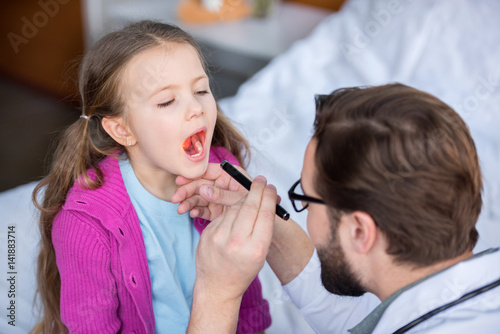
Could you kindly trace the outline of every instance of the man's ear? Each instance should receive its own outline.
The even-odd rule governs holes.
[[[349,237],[351,245],[356,252],[362,254],[368,253],[373,247],[378,237],[379,231],[376,226],[375,222],[371,216],[365,212],[359,211],[354,211],[347,216],[349,216],[348,223],[349,221],[348,228]]]
[[[136,140],[126,123],[122,117],[104,117],[102,120],[102,125],[104,129],[115,141],[124,146],[132,146],[136,144]]]

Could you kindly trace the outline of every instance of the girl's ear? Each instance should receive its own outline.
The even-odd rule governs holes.
[[[102,120],[102,125],[104,129],[115,141],[124,146],[131,146],[135,145],[137,141],[129,129],[126,123],[122,117],[104,117]]]

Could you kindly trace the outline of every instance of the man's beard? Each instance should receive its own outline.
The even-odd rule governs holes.
[[[357,275],[353,271],[351,265],[349,264],[341,247],[336,226],[331,226],[332,230],[331,237],[328,246],[316,249],[321,263],[321,278],[323,286],[330,292],[337,295],[346,296],[353,296],[355,297],[363,295],[366,291]]]

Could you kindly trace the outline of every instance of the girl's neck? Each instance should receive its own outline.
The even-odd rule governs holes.
[[[173,174],[160,170],[156,170],[148,166],[138,163],[134,163],[131,159],[130,161],[132,167],[137,178],[143,187],[150,193],[156,197],[167,202],[171,202],[171,198],[174,193],[178,187],[175,182],[177,176]]]

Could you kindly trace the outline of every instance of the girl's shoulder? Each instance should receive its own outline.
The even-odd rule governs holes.
[[[73,209],[85,207],[91,208],[106,207],[115,211],[121,211],[124,207],[128,207],[130,201],[125,186],[120,170],[118,158],[112,157],[106,157],[97,164],[102,174],[102,183],[97,189],[91,189],[87,187],[83,181],[83,176],[76,180],[73,186],[68,193],[64,207],[66,209]],[[95,181],[97,177],[97,172],[94,168],[87,171],[89,177]]]
[[[74,224],[84,226],[84,225],[93,226],[95,230],[110,231],[118,236],[117,231],[121,233],[126,228],[130,228],[136,222],[137,218],[128,194],[120,171],[118,158],[108,157],[97,163],[102,173],[103,181],[102,185],[95,189],[89,189],[77,180],[68,193],[65,202],[58,213],[55,220],[60,221],[74,220],[80,224]],[[88,173],[91,178],[96,178],[96,170],[89,170]]]

